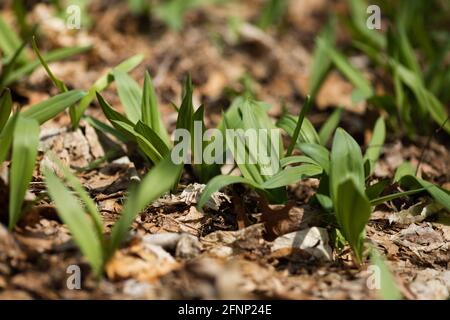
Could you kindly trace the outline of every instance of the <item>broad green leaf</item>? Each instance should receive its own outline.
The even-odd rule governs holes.
[[[13,102],[12,101],[11,93],[9,89],[5,89],[2,93],[0,97],[0,134],[2,131],[9,119],[12,111]]]
[[[137,188],[132,191],[124,206],[121,218],[119,220],[113,227],[111,238],[111,246],[109,252],[111,254],[118,248],[123,240],[136,216],[148,205],[163,194],[169,191],[176,181],[177,181],[183,167],[182,163],[181,165],[173,164],[170,153],[150,171],[142,180]]]
[[[380,287],[379,289],[379,293],[382,299],[387,300],[398,300],[403,298],[401,293],[395,284],[395,280],[386,263],[380,253],[375,248],[371,248],[371,261],[373,265],[377,268],[375,273],[373,275],[374,280],[379,282]]]
[[[148,126],[142,122],[138,121],[134,128],[136,132],[144,136],[148,141],[163,157],[170,152],[169,148],[156,132]]]
[[[153,86],[151,78],[148,72],[146,72],[145,75],[144,85],[141,106],[142,122],[155,131],[160,137],[166,145],[170,145],[170,140],[166,130],[158,107],[155,90]]]
[[[307,143],[320,144],[320,139],[317,132],[311,122],[306,118],[305,118],[302,125],[297,143],[297,144],[305,142]],[[289,115],[285,115],[278,120],[276,126],[282,129],[291,137],[293,136],[296,124],[298,119],[294,118],[295,117]]]
[[[338,128],[335,133],[332,148],[331,155],[330,172],[331,194],[334,204],[337,205],[340,199],[337,196],[337,189],[343,182],[349,179],[352,179],[356,187],[360,193],[363,193],[365,189],[365,179],[362,155],[360,148],[356,141],[346,132],[342,128]]]
[[[300,143],[299,146],[300,150],[306,155],[312,159],[320,165],[327,174],[329,173],[330,167],[330,152],[324,147],[318,144],[304,143]]]
[[[32,179],[37,153],[39,141],[39,126],[38,121],[19,116],[14,129],[14,134],[12,146],[12,155],[10,177],[9,217],[9,228],[12,229],[20,218],[21,214],[22,206],[28,186]]]
[[[221,175],[213,178],[209,182],[204,189],[202,193],[199,201],[197,207],[201,210],[208,201],[212,195],[214,193],[218,191],[226,186],[239,183],[248,185],[253,188],[262,191],[260,185],[251,180],[238,176],[229,176]]]
[[[391,181],[391,179],[384,179],[366,187],[365,193],[367,197],[371,200],[377,198],[385,189],[390,183]]]
[[[371,206],[369,201],[365,195],[356,184],[354,178],[349,177],[337,186],[336,195],[334,201],[334,206],[337,220],[341,228],[342,233],[353,249],[359,262],[362,261],[363,239],[363,234],[367,223],[371,214]]]
[[[287,186],[305,178],[315,176],[321,174],[323,169],[320,166],[312,164],[307,164],[299,166],[293,167],[288,167],[271,177],[260,186],[265,189],[273,189]]]
[[[128,136],[130,141],[135,141],[138,145],[141,151],[155,164],[159,162],[162,158],[162,156],[158,149],[145,137],[141,134],[137,132],[133,126],[125,122],[117,120],[111,120],[112,125],[118,130]]]
[[[51,119],[64,110],[74,104],[86,95],[84,92],[79,90],[73,90],[63,93],[59,94],[39,103],[32,106],[26,110],[21,112],[21,115],[25,117],[35,119],[41,124]]]
[[[103,255],[102,242],[98,235],[95,227],[90,217],[86,215],[77,198],[73,196],[70,192],[53,172],[47,167],[44,172],[48,192],[54,203],[62,220],[68,227],[75,241],[84,255],[85,255],[96,275],[100,275],[102,272],[104,261]]]
[[[126,117],[120,113],[114,110],[109,104],[101,95],[102,94],[97,93],[97,98],[100,105],[102,109],[104,114],[108,120],[119,133],[129,141],[135,141],[134,128],[130,133],[129,127],[133,128],[134,124]],[[121,123],[127,124],[127,128],[121,127]]]
[[[325,123],[324,123],[319,131],[319,136],[320,142],[322,145],[326,145],[333,133],[336,129],[338,126],[341,119],[342,114],[344,110],[343,108],[339,107],[332,113]]]
[[[375,166],[376,162],[377,162],[384,144],[386,133],[385,123],[383,118],[381,116],[377,121],[374,128],[372,138],[368,146],[365,154],[363,160],[365,163],[365,175],[368,176],[374,172]]]
[[[75,107],[75,121],[77,126],[83,114],[95,97],[97,92],[101,92],[107,88],[114,80],[113,74],[114,70],[119,70],[124,72],[128,72],[132,70],[143,61],[143,55],[136,55],[129,58],[122,62],[102,76],[96,80],[89,90],[87,95],[81,99],[80,103]]]
[[[85,46],[83,47],[77,47],[57,49],[53,51],[46,53],[42,55],[43,59],[48,63],[61,60],[90,50],[91,46]],[[7,85],[18,80],[24,76],[30,73],[40,66],[41,62],[37,59],[29,62],[25,64],[19,68],[11,72],[5,80],[5,85]]]
[[[137,83],[125,72],[117,69],[113,71],[114,79],[115,79],[120,100],[123,107],[127,116],[131,122],[136,123],[141,119],[141,102],[142,92]]]

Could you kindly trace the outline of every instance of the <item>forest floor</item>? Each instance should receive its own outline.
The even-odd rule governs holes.
[[[106,276],[99,282],[90,272],[89,266],[73,242],[50,200],[42,199],[29,208],[12,233],[0,224],[0,299],[134,299],[138,298],[151,299],[377,299],[377,291],[370,287],[371,272],[367,265],[356,266],[349,247],[334,251],[329,241],[331,230],[321,218],[319,209],[308,202],[318,185],[316,179],[307,179],[289,187],[289,196],[294,205],[282,219],[275,221],[262,220],[254,193],[242,188],[226,189],[217,198],[216,206],[201,212],[196,209],[197,197],[202,188],[185,173],[177,193],[163,197],[150,206],[135,219],[129,239],[106,266]],[[315,37],[331,4],[337,12],[343,8],[331,1],[321,0],[307,6],[298,5],[289,10],[287,30],[262,33],[249,25],[240,29],[240,42],[230,31],[227,18],[229,10],[239,13],[244,20],[250,20],[256,15],[257,1],[230,4],[227,8],[207,7],[188,14],[183,29],[175,33],[152,19],[133,17],[121,2],[93,6],[91,13],[94,24],[90,30],[68,31],[45,17],[49,9],[44,3],[35,7],[30,15],[40,23],[44,36],[39,42],[43,49],[92,43],[92,50],[75,58],[51,64],[52,71],[71,88],[87,89],[106,70],[134,54],[142,53],[146,60],[130,74],[141,84],[145,69],[151,73],[167,127],[173,129],[177,118],[170,102],[179,103],[184,76],[190,72],[194,85],[194,103],[206,105],[207,126],[215,125],[234,94],[249,86],[257,98],[272,105],[270,116],[280,117],[283,106],[296,115],[308,91],[308,80]],[[427,217],[411,215],[412,206],[424,208],[428,198],[416,198],[410,203],[400,200],[376,207],[366,230],[368,239],[383,253],[402,293],[407,299],[444,299],[450,296],[450,226],[440,222],[450,219],[448,213],[443,212]],[[78,131],[69,131],[70,118],[65,114],[44,124],[38,161],[31,186],[31,196],[37,197],[45,188],[40,168],[44,152],[50,149],[74,167],[83,168],[103,157],[108,150],[107,137],[84,122]],[[122,153],[115,158],[77,174],[99,207],[107,233],[120,215],[126,191],[136,173],[141,171]],[[320,126],[338,104],[346,108],[341,125],[363,145],[377,113],[364,104],[353,105],[350,98],[352,85],[332,71],[316,99],[316,106],[308,117],[314,125]],[[387,140],[375,171],[377,178],[392,177],[397,166],[406,161],[417,165],[426,143],[426,137],[414,143],[403,137],[390,136],[388,131]],[[450,155],[448,138],[433,138],[421,164],[420,175],[450,190]],[[42,67],[15,86],[14,93],[23,105],[33,104],[57,93]],[[69,290],[66,285],[69,265],[80,265],[82,273],[82,290]],[[111,104],[121,109],[114,85],[103,93]],[[8,208],[5,187],[0,185],[0,208]],[[101,110],[95,102],[87,113],[104,120]],[[236,210],[243,210],[247,216],[244,227],[238,223]],[[345,33],[339,34],[339,42],[346,42]],[[273,238],[267,236],[267,229],[275,230]]]

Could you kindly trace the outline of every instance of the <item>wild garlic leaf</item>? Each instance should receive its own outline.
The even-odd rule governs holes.
[[[12,155],[10,177],[9,211],[9,228],[12,229],[20,218],[22,211],[22,205],[30,182],[31,182],[35,165],[39,141],[39,133],[40,131],[38,121],[20,116],[19,116],[15,125],[12,146]]]

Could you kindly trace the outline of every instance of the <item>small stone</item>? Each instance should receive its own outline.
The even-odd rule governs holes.
[[[320,260],[324,260],[331,261],[332,254],[332,250],[328,243],[329,239],[328,234],[326,229],[317,227],[310,228],[299,231],[286,234],[275,239],[272,246],[272,252],[276,252],[278,250],[285,250],[286,248],[303,250]]]

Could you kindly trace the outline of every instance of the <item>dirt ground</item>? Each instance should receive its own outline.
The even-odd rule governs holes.
[[[279,220],[265,218],[258,208],[256,195],[243,187],[227,188],[220,193],[214,206],[200,213],[196,208],[197,195],[202,188],[185,172],[178,192],[159,199],[138,216],[127,241],[108,264],[103,280],[96,280],[48,198],[43,198],[30,208],[12,233],[0,224],[0,299],[345,299],[376,299],[379,295],[368,284],[371,275],[368,264],[355,265],[349,247],[332,250],[328,241],[331,229],[310,199],[319,182],[313,179],[305,180],[289,187],[289,196],[294,205],[289,210],[280,207],[267,209]],[[152,75],[166,125],[173,130],[177,118],[170,102],[179,104],[184,76],[189,72],[194,82],[194,104],[205,104],[208,127],[217,124],[222,111],[228,107],[233,97],[250,87],[256,97],[272,105],[271,116],[280,117],[283,106],[296,115],[308,91],[308,82],[315,37],[323,24],[328,10],[346,10],[336,1],[292,1],[283,32],[274,30],[264,33],[247,24],[234,34],[230,31],[228,18],[230,11],[248,21],[255,20],[262,1],[231,2],[223,7],[206,7],[188,13],[182,30],[175,33],[154,19],[133,17],[122,1],[94,1],[91,10],[93,25],[90,30],[68,31],[47,17],[50,7],[44,3],[33,7],[31,17],[41,24],[43,35],[39,44],[45,49],[71,45],[93,44],[91,51],[71,59],[51,64],[53,72],[71,88],[87,89],[106,70],[134,54],[142,53],[146,60],[130,74],[142,85],[145,69]],[[428,198],[412,197],[376,207],[367,229],[368,240],[385,255],[400,290],[406,299],[447,299],[450,295],[450,229],[448,212],[440,212],[428,217],[407,215],[411,206],[426,206]],[[41,164],[45,150],[52,150],[74,167],[83,168],[103,157],[108,150],[107,137],[84,122],[79,130],[73,132],[68,129],[70,118],[65,114],[45,124],[41,134],[41,144],[30,196],[38,197],[45,188],[41,171]],[[78,172],[78,176],[99,207],[107,233],[120,215],[126,191],[137,172],[143,173],[122,153],[92,169]],[[319,127],[338,104],[346,107],[341,125],[363,144],[368,137],[367,129],[377,113],[365,104],[353,105],[349,96],[353,87],[338,74],[331,72],[317,98],[317,104],[308,118]],[[396,167],[405,161],[418,164],[427,137],[414,143],[403,137],[393,136],[388,133],[387,142],[375,171],[376,178],[392,177]],[[450,190],[450,156],[448,136],[436,135],[425,154],[420,173],[423,177]],[[13,87],[14,96],[25,105],[32,104],[58,93],[42,68]],[[291,240],[287,235],[302,231],[316,237],[316,242],[301,250],[283,247],[280,243]],[[81,290],[69,290],[66,285],[69,265],[79,265],[83,274]],[[120,104],[114,84],[104,92],[104,97],[119,110]],[[6,188],[0,184],[0,218],[7,211]],[[88,110],[88,114],[105,119],[96,101]],[[245,212],[247,222],[244,228],[237,221],[238,210]],[[345,43],[347,35],[339,33],[339,42]]]

